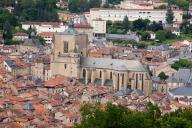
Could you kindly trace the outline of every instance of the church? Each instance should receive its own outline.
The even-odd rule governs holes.
[[[63,32],[59,32],[54,35],[54,43],[52,44],[51,67],[52,75],[62,75],[69,78],[74,78],[80,81],[85,84],[93,83],[97,86],[107,86],[117,90],[126,89],[128,88],[134,90],[138,90],[142,91],[146,95],[150,95],[152,92],[152,82],[149,74],[142,64],[136,60],[122,60],[118,59],[100,58],[93,58],[87,57],[88,35],[77,32],[71,25],[67,30]]]

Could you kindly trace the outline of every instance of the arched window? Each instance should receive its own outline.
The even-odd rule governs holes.
[[[68,51],[68,42],[66,41],[64,41],[64,53],[67,53]]]
[[[100,78],[102,78],[102,71],[100,71]]]
[[[124,84],[124,74],[122,74],[122,84]]]
[[[87,70],[83,69],[83,77],[86,77],[86,71]]]
[[[112,72],[110,72],[110,79],[112,79]]]
[[[65,63],[64,68],[67,69],[67,64],[66,65]]]
[[[136,89],[138,89],[138,74],[136,74]]]

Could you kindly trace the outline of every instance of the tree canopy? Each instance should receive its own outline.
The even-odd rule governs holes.
[[[178,110],[175,112],[169,114],[161,115],[161,113],[160,109],[156,106],[155,106],[150,103],[148,103],[147,108],[147,112],[131,111],[126,108],[121,106],[117,106],[110,104],[109,104],[104,108],[98,105],[84,104],[81,109],[82,121],[80,125],[76,125],[75,128],[191,128],[192,126],[192,119],[191,121],[192,115],[192,110],[189,109],[185,110]]]
[[[124,1],[122,0],[107,0],[109,4],[116,5],[116,4],[120,4],[121,1]]]
[[[167,1],[171,6],[171,4],[178,5],[181,9],[188,10],[189,6],[189,5],[192,1],[192,0],[167,0]]]
[[[122,24],[123,28],[127,31],[129,28],[129,23],[128,18],[129,17],[125,16],[123,21]]]
[[[24,20],[37,21],[57,21],[58,19],[56,8],[56,0],[17,0],[17,2],[14,1],[16,0],[1,0],[0,3],[0,7],[6,7],[10,6],[14,7],[14,15],[16,15],[17,16],[19,20],[26,21]]]
[[[146,30],[148,26],[148,25],[150,22],[147,18],[146,20],[140,19],[139,19],[134,21],[133,22],[133,28],[136,30]]]
[[[83,12],[91,10],[89,9],[95,7],[100,7],[101,3],[101,0],[69,0],[69,6],[68,7],[70,12],[76,13],[79,12]]]
[[[174,19],[174,14],[170,6],[169,5],[166,15],[166,21],[168,24],[172,24]]]
[[[22,0],[16,5],[14,5],[18,8],[17,9],[16,11],[20,12],[21,15],[20,16],[23,20],[38,21],[57,21],[58,19],[56,8],[56,1],[54,0]]]
[[[191,60],[183,59],[179,59],[179,61],[176,61],[173,65],[172,63],[171,67],[177,70],[180,68],[188,68],[192,69],[192,61]]]
[[[163,72],[161,72],[158,76],[161,80],[165,80],[170,76],[168,76]]]

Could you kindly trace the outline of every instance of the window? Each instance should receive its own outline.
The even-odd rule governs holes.
[[[64,41],[64,53],[67,53],[68,51],[68,42]]]
[[[65,64],[64,66],[65,70],[67,68],[67,64]]]
[[[112,72],[110,72],[110,79],[112,79]]]
[[[124,74],[122,74],[122,84],[124,84]]]
[[[85,79],[86,75],[86,71],[87,70],[83,69],[83,76]]]
[[[100,79],[102,76],[102,71],[100,71]]]
[[[138,74],[136,74],[136,89],[138,89]]]

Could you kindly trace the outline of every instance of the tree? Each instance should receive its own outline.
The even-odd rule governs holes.
[[[157,39],[162,42],[163,41],[165,41],[166,37],[166,31],[162,30],[159,30],[156,34],[156,39]]]
[[[149,25],[147,29],[154,32],[161,30],[163,30],[163,27],[162,22],[158,22],[158,23],[154,21],[155,22],[151,22],[153,23]]]
[[[186,34],[191,34],[192,32],[192,26],[188,20],[184,20],[180,27],[181,31]]]
[[[150,39],[150,34],[148,32],[142,31],[140,31],[136,34],[138,34],[142,37],[140,38],[145,41]]]
[[[89,11],[90,9],[91,8],[96,7],[100,7],[101,3],[101,0],[69,0],[69,6],[68,4],[69,11],[73,13],[82,12]]]
[[[5,41],[6,46],[7,45],[10,45],[11,43],[12,37],[12,33],[11,26],[9,22],[10,21],[6,21],[3,26],[4,33],[3,33]]]
[[[6,10],[0,9],[0,30],[4,29],[3,28],[3,25],[5,25],[5,22],[9,22],[9,25],[14,27],[18,25],[18,22],[16,17],[8,11]]]
[[[165,35],[166,39],[175,39],[176,37],[177,36],[170,31],[166,31],[166,37]]]
[[[192,69],[192,61],[191,60],[183,59],[179,59],[179,61],[176,61],[173,65],[172,63],[171,67],[177,70],[179,70],[179,68],[188,68]]]
[[[180,6],[178,7],[186,11],[189,9],[189,5],[192,1],[190,0],[167,0],[169,5],[175,5]]]
[[[162,80],[165,80],[169,77],[163,72],[162,72],[157,76]]]
[[[146,30],[150,22],[148,19],[144,20],[143,19],[139,19],[134,21],[133,22],[133,29],[136,30]]]
[[[125,107],[113,105],[109,102],[104,108],[99,105],[95,105],[89,104],[87,103],[82,106],[80,111],[82,119],[81,124],[77,124],[74,128],[191,128],[192,124],[192,119],[191,121],[192,115],[192,110],[190,109],[178,110],[174,112],[167,114],[162,115],[160,110],[157,105],[153,105],[150,101],[147,105],[147,112],[131,111],[129,110]]]
[[[112,5],[120,4],[121,1],[124,1],[122,0],[107,0],[109,4],[114,4]]]
[[[33,21],[56,21],[60,20],[58,18],[56,7],[56,0],[16,0],[19,2],[15,3],[14,4],[14,13],[18,18],[20,20],[24,20],[24,21],[28,20]]]
[[[129,23],[128,18],[129,17],[125,16],[123,21],[122,24],[123,27],[126,31],[129,30]]]
[[[168,24],[172,24],[174,19],[174,14],[170,6],[169,5],[166,15],[166,21]]]

